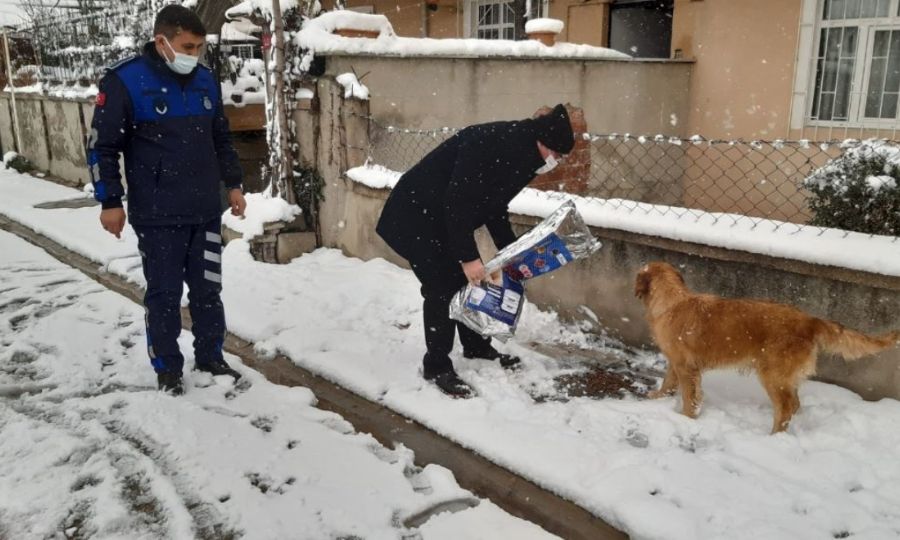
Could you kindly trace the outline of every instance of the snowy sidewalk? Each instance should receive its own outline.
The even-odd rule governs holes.
[[[249,384],[233,385],[230,378],[187,372],[190,394],[178,399],[155,391],[155,379],[146,359],[142,308],[103,287],[22,240],[0,230],[0,480],[0,538],[251,538],[255,539],[404,538],[440,539],[481,538],[552,538],[535,526],[510,516],[486,500],[479,501],[457,486],[451,472],[433,465],[417,470],[411,451],[386,449],[370,436],[358,434],[337,415],[314,408],[315,397],[307,389],[273,386],[252,370],[240,369]],[[460,499],[478,505],[462,512],[436,515],[418,529],[402,527],[405,520],[438,503]],[[182,347],[190,352],[190,335],[183,335]]]
[[[900,401],[865,402],[849,390],[810,381],[801,388],[803,407],[787,433],[770,437],[771,405],[756,380],[727,372],[708,375],[704,381],[706,400],[700,419],[690,420],[677,413],[674,398],[655,401],[575,398],[562,402],[551,380],[571,367],[523,346],[532,342],[590,347],[592,339],[529,305],[519,335],[506,349],[523,355],[526,368],[512,375],[489,363],[454,358],[461,375],[478,389],[479,398],[462,401],[448,399],[417,376],[422,353],[420,307],[417,284],[411,273],[379,260],[364,262],[325,248],[281,267],[253,262],[245,241],[234,241],[224,251],[224,295],[229,327],[235,334],[257,343],[258,351],[285,353],[296,363],[422,423],[499,464],[579,504],[636,538],[685,539],[729,538],[896,538],[900,531],[900,460],[895,459],[900,440]],[[4,171],[0,175],[0,212],[105,265],[111,271],[143,283],[132,231],[120,242],[99,229],[96,208],[47,210],[33,208],[33,204],[81,196],[77,191]],[[637,360],[656,367],[659,359],[649,355]]]

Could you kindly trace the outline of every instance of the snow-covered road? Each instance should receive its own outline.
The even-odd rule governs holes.
[[[385,448],[368,435],[358,434],[340,416],[314,408],[315,398],[307,389],[273,386],[254,371],[239,366],[249,384],[232,385],[230,378],[187,372],[191,392],[178,399],[155,391],[155,378],[146,359],[142,308],[101,286],[20,239],[0,231],[0,538],[25,540],[50,538],[283,539],[418,538],[427,539],[552,538],[549,534],[458,488],[451,472],[437,466],[415,467],[410,450]],[[437,515],[418,528],[403,527],[405,520],[438,503],[454,500],[477,506],[460,512]],[[184,351],[189,351],[190,334],[183,335]]]

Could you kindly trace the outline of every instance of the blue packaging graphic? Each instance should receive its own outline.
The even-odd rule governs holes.
[[[480,286],[472,287],[466,300],[466,307],[486,314],[510,326],[515,325],[521,311],[524,297],[524,285],[503,272],[501,284],[485,282]]]
[[[571,262],[574,258],[567,248],[565,244],[554,232],[511,260],[504,268],[504,272],[517,281],[522,281],[551,272]]]
[[[552,272],[573,261],[588,257],[602,247],[579,214],[573,201],[566,201],[530,231],[521,236],[514,242],[506,246],[484,265],[491,279],[478,285],[469,284],[462,288],[451,300],[449,311],[451,318],[461,322],[482,335],[496,338],[504,341],[513,336],[525,304],[524,285],[526,281]]]

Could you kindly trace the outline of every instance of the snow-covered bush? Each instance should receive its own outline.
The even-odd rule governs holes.
[[[809,224],[873,234],[900,235],[900,147],[881,140],[870,139],[862,142],[848,141],[842,145],[843,154],[816,170],[803,181],[803,186],[812,193],[807,202],[813,214]]]
[[[222,93],[226,105],[231,104],[241,105],[261,103],[265,103],[265,73],[263,60],[252,58],[246,59],[230,55],[227,59],[227,76],[222,82]]]
[[[24,156],[15,152],[10,151],[5,154],[3,158],[3,162],[6,169],[11,168],[21,173],[26,173],[34,169],[33,164]]]

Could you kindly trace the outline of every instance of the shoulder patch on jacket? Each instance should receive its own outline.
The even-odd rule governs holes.
[[[141,57],[140,55],[136,55],[131,57],[123,59],[107,67],[105,71],[114,71],[129,63],[133,62]]]

